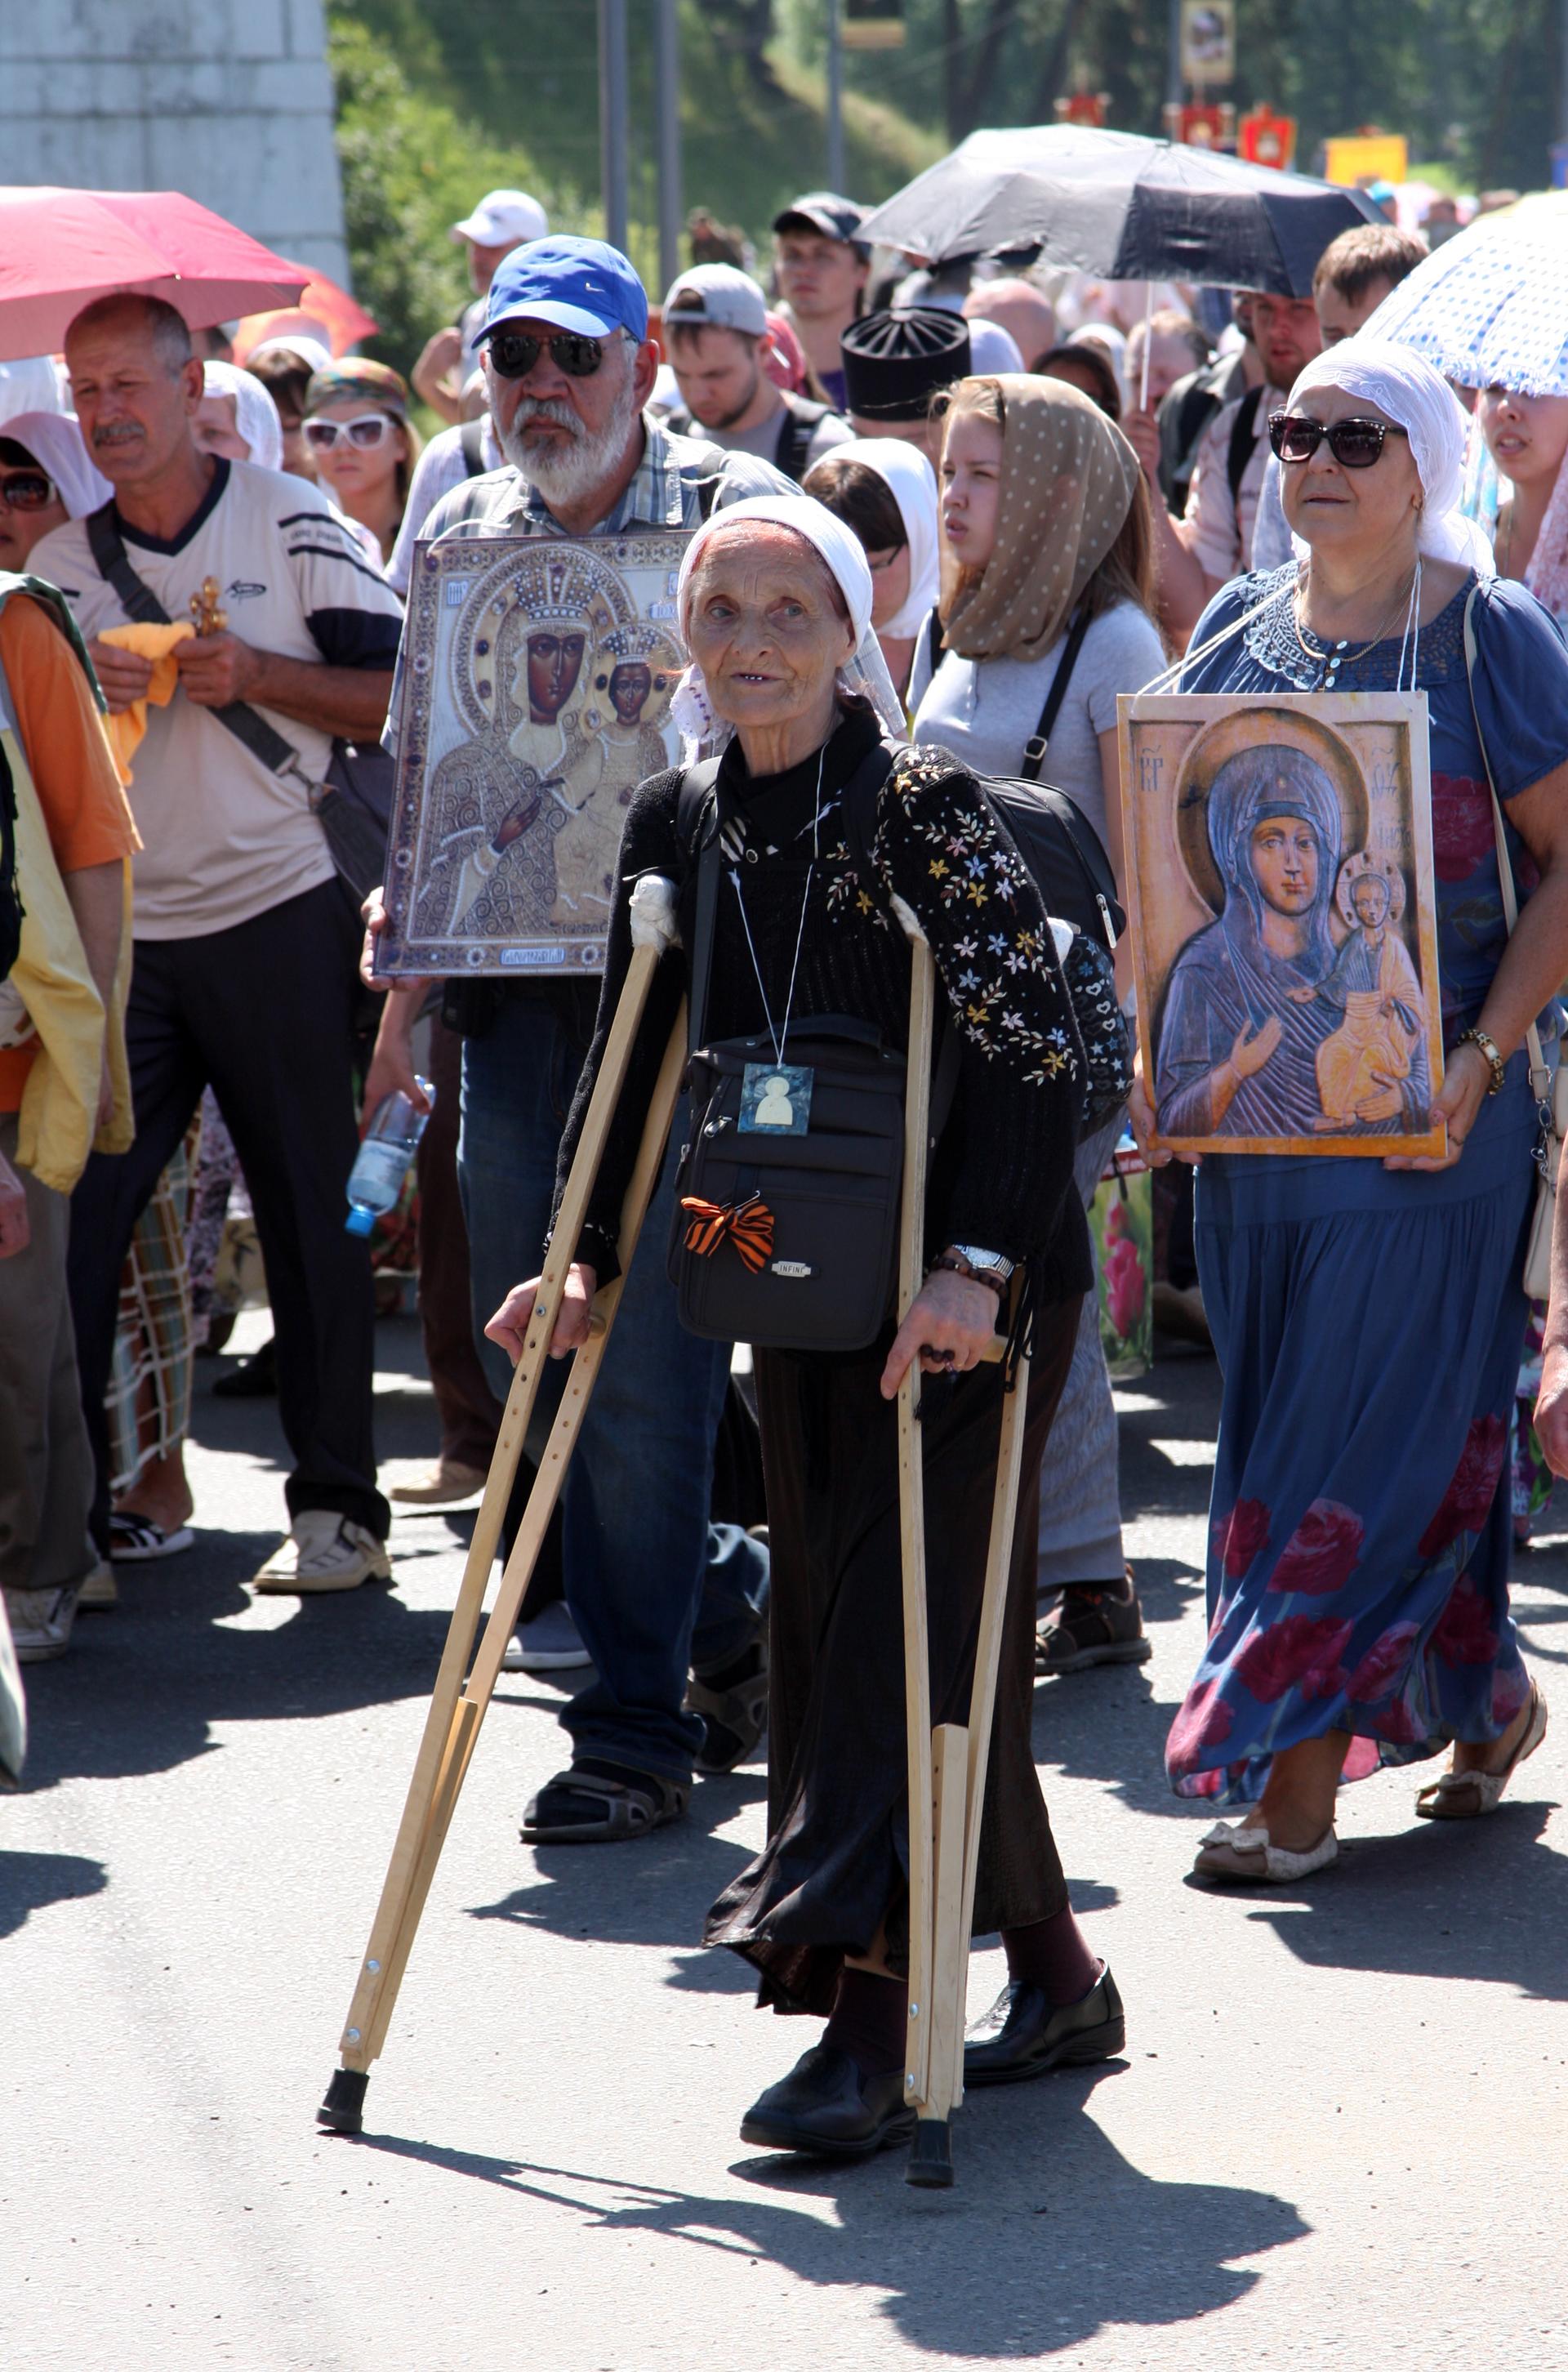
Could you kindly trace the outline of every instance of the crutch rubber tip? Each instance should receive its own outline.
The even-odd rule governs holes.
[[[333,2073],[324,2099],[315,2114],[318,2123],[330,2130],[347,2135],[358,2135],[363,2130],[363,2107],[368,2081],[368,2071],[340,2069]]]
[[[916,2187],[945,2188],[953,2185],[954,2178],[950,2129],[947,2121],[933,2118],[917,2121],[906,2176],[907,2183]]]

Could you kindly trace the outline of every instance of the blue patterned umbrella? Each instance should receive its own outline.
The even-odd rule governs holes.
[[[1482,221],[1442,245],[1388,295],[1366,326],[1368,331],[1411,347],[1448,378],[1474,388],[1499,385],[1530,395],[1568,396],[1568,203],[1541,201]]]

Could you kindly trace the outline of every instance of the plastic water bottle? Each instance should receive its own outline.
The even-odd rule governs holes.
[[[346,1186],[350,1208],[345,1227],[350,1234],[367,1238],[377,1216],[394,1207],[434,1105],[436,1092],[430,1081],[422,1077],[416,1080],[427,1101],[427,1109],[421,1111],[401,1089],[382,1099],[363,1139]]]

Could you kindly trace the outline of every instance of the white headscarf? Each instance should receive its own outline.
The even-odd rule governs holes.
[[[204,392],[208,396],[228,396],[235,400],[237,433],[249,444],[249,460],[254,466],[276,471],[283,469],[283,436],[281,416],[270,390],[247,369],[229,363],[209,360],[203,364]]]
[[[75,519],[89,515],[112,499],[113,488],[90,459],[75,413],[36,411],[18,414],[0,424],[0,437],[7,437],[25,448],[53,481],[69,517]]]
[[[715,511],[694,534],[685,554],[678,580],[677,607],[680,634],[686,638],[692,576],[701,553],[715,531],[749,521],[782,526],[802,535],[820,555],[838,584],[856,635],[856,650],[837,675],[840,690],[870,701],[887,730],[900,738],[907,723],[870,622],[874,587],[863,547],[851,529],[811,496],[799,495],[750,497]],[[733,728],[715,715],[700,669],[689,664],[674,696],[670,714],[683,738],[683,757],[688,762],[700,745],[715,751],[730,739]]]
[[[855,438],[834,446],[825,459],[857,462],[880,477],[893,494],[903,526],[910,559],[909,592],[898,611],[880,627],[879,634],[894,640],[913,638],[936,602],[939,588],[938,495],[935,471],[923,452],[907,441],[894,438]]]
[[[310,374],[331,367],[333,357],[328,345],[319,339],[306,333],[283,333],[264,337],[246,354],[247,366],[264,355],[284,354],[302,364]]]
[[[1423,555],[1469,567],[1483,577],[1496,573],[1491,549],[1484,533],[1460,512],[1469,421],[1448,384],[1427,361],[1408,347],[1392,341],[1357,335],[1324,351],[1303,369],[1289,395],[1288,408],[1294,412],[1306,393],[1330,387],[1368,402],[1407,432],[1424,500],[1417,534],[1417,549]],[[1296,538],[1298,554],[1305,557],[1306,546]]]
[[[1022,354],[1015,339],[1003,323],[984,317],[971,317],[967,321],[970,343],[970,375],[984,376],[1022,372],[1026,366]]]

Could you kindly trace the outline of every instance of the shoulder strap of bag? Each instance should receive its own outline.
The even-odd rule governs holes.
[[[811,443],[822,419],[827,416],[829,406],[801,399],[796,405],[786,405],[786,423],[777,448],[775,467],[797,484],[803,480],[808,464]]]
[[[1242,398],[1230,436],[1227,453],[1227,477],[1233,506],[1238,510],[1242,483],[1251,460],[1257,439],[1257,420],[1264,391],[1261,386],[1249,390]]]
[[[480,418],[463,422],[459,433],[459,446],[467,474],[470,478],[484,474],[483,447],[484,419]]]
[[[715,757],[686,768],[678,796],[677,824],[678,841],[682,852],[696,851],[697,896],[691,964],[691,988],[688,1011],[688,1052],[694,1054],[703,1041],[714,940],[721,853],[715,805],[709,829],[709,811],[721,762]]]
[[[854,869],[867,895],[889,911],[880,895],[871,849],[877,796],[897,765],[914,754],[910,744],[883,742],[868,753],[845,785],[842,796],[846,839]],[[945,1130],[957,1093],[962,1053],[961,1039],[940,994],[935,1006],[939,1037],[929,1106],[929,1143],[934,1149]]]
[[[1064,648],[1046,697],[1035,733],[1027,744],[1018,775],[1027,782],[1039,783],[1051,734],[1091,622],[1081,607],[1071,624]]]
[[[1477,738],[1487,776],[1492,803],[1501,894],[1508,934],[1511,937],[1518,919],[1516,888],[1504,828],[1504,814],[1476,703],[1474,676],[1477,650],[1473,616],[1480,586],[1472,586],[1465,605],[1463,629],[1467,682]],[[1532,1093],[1538,1104],[1544,1104],[1550,1098],[1552,1081],[1534,1019],[1527,1026],[1526,1038]]]
[[[86,524],[91,554],[102,578],[110,584],[129,617],[138,622],[169,624],[168,614],[132,565],[114,516],[112,501],[87,517]],[[255,710],[243,702],[234,702],[210,712],[273,774],[299,770],[298,751]]]

